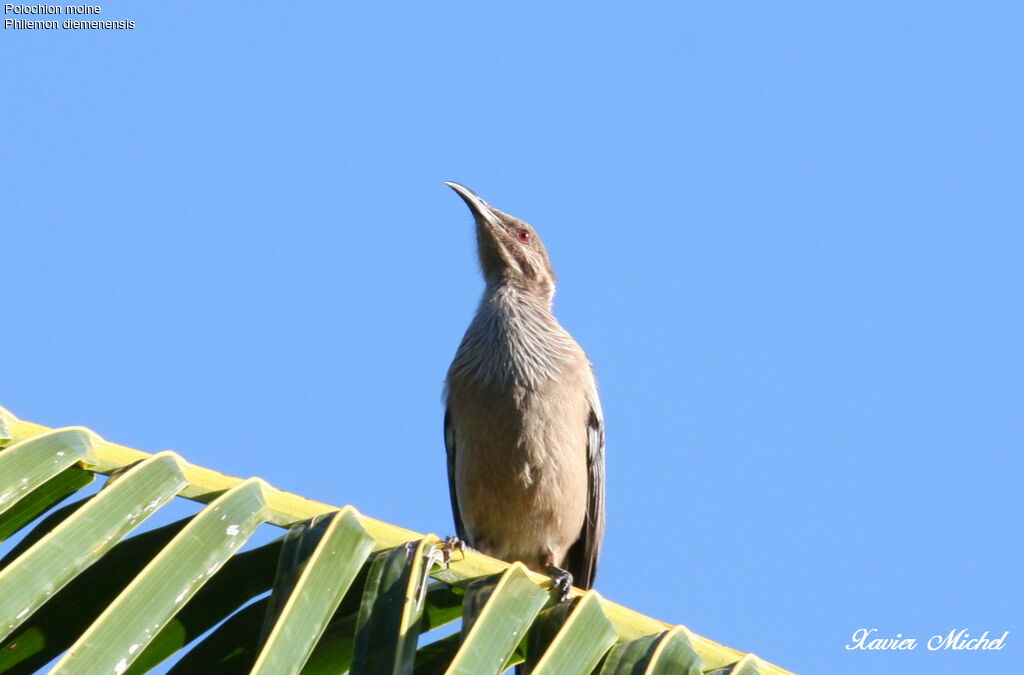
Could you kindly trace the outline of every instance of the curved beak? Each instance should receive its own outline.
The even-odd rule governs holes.
[[[486,223],[493,226],[499,224],[491,206],[478,195],[468,188],[458,183],[452,182],[445,182],[445,184],[456,192],[468,206],[478,221],[482,223]]]

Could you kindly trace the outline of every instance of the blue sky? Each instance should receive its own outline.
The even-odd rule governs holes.
[[[597,587],[608,598],[803,673],[950,673],[1018,664],[1024,629],[1020,607],[1024,275],[1021,270],[1024,151],[1024,10],[1016,3],[555,4],[374,6],[275,3],[255,10],[211,3],[104,3],[102,18],[136,20],[133,32],[2,32],[3,138],[0,190],[0,303],[5,319],[0,404],[40,424],[88,426],[110,439],[147,450],[174,449],[193,462],[340,505],[420,531],[451,533],[441,425],[442,378],[481,292],[468,210],[441,181],[458,181],[539,228],[560,278],[555,313],[590,354],[600,381],[608,432],[608,530]],[[853,652],[843,649],[858,627],[922,638],[960,628],[1011,634],[1002,652]]]

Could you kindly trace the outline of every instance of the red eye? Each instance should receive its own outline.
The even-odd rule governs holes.
[[[524,243],[528,243],[531,241],[532,237],[531,233],[525,229],[520,229],[517,234],[519,241]]]

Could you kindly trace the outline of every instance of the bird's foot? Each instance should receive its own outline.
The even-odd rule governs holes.
[[[437,546],[442,555],[442,560],[445,565],[449,565],[452,560],[452,554],[457,550],[460,554],[464,554],[465,543],[457,536],[452,535],[447,537]]]
[[[551,577],[553,584],[553,589],[557,590],[559,594],[558,598],[560,602],[568,599],[573,585],[573,575],[569,572],[554,565],[549,564],[545,568],[546,573]]]

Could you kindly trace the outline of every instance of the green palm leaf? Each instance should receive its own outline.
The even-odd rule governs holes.
[[[171,673],[379,673],[420,675],[500,673],[515,664],[531,675],[573,674],[630,675],[663,673],[780,674],[786,670],[602,599],[596,592],[574,590],[568,602],[555,602],[549,578],[469,550],[449,552],[433,534],[426,536],[361,515],[350,506],[339,509],[278,490],[259,479],[242,480],[191,464],[170,452],[151,455],[109,442],[85,428],[52,429],[20,420],[0,407],[0,539],[19,537],[0,563],[0,673],[30,673],[57,659],[51,673],[143,673],[172,658]],[[137,534],[131,532],[177,496],[207,504],[196,516]],[[263,522],[288,529],[284,537],[243,552],[238,551]],[[111,476],[99,493],[62,507],[58,503],[87,486],[98,473]],[[443,633],[442,627],[460,619],[458,631]]]

